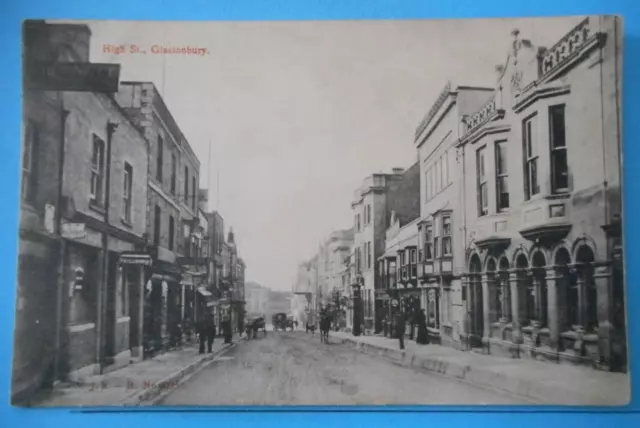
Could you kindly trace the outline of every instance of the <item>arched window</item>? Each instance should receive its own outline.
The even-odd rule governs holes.
[[[532,320],[535,319],[535,292],[532,277],[527,275],[524,271],[519,273],[520,279],[518,290],[518,294],[521,311],[520,315],[523,325],[529,325]],[[524,270],[529,268],[529,264],[525,254],[520,254],[516,260],[516,268]]]

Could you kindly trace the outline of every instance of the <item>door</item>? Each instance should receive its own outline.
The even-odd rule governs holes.
[[[143,267],[130,266],[126,270],[126,278],[128,293],[128,313],[130,317],[129,336],[129,346],[132,357],[141,357],[140,352],[140,348],[142,345],[142,332],[140,331],[142,312],[142,295],[141,297],[143,275],[142,274]]]
[[[115,355],[116,306],[117,283],[118,279],[117,268],[117,258],[111,253],[109,253],[107,262],[108,270],[107,285],[105,295],[106,295],[105,308],[105,337],[104,348],[105,364],[108,365],[113,363],[113,358]]]

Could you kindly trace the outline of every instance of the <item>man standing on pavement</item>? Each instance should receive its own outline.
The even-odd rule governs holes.
[[[215,327],[214,320],[212,315],[209,311],[205,311],[203,319],[199,322],[199,353],[202,354],[205,352],[205,339],[207,343],[207,349],[208,353],[212,353],[212,346],[214,341],[215,331]]]
[[[227,344],[231,343],[232,339],[232,330],[231,321],[227,315],[222,323],[223,332],[224,336],[225,343]]]
[[[405,322],[403,312],[401,308],[399,308],[395,317],[395,321],[394,325],[396,334],[399,340],[399,346],[402,351],[405,347],[404,344],[404,338]]]

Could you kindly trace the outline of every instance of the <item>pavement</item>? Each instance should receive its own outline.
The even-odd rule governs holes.
[[[87,407],[110,406],[135,406],[143,404],[165,394],[172,389],[179,387],[184,380],[212,362],[228,349],[232,348],[234,344],[225,345],[223,340],[217,338],[214,342],[211,354],[199,354],[197,345],[188,345],[179,350],[163,353],[154,358],[129,365],[123,368],[106,374],[89,376],[74,384],[61,384],[51,391],[43,393],[32,402],[28,407]]]
[[[434,344],[426,345],[418,345],[413,341],[405,340],[405,353],[399,350],[398,340],[377,336],[356,336],[341,332],[331,332],[331,338],[364,352],[393,361],[401,365],[455,379],[530,399],[541,404],[558,405],[580,405],[623,406],[630,402],[630,379],[628,374],[605,372],[586,367],[567,364],[557,364],[532,360],[507,358],[459,350]]]
[[[259,335],[256,340],[243,341],[181,385],[153,404],[165,406],[203,406],[222,405],[227,406],[274,405],[370,405],[453,404],[529,404],[528,400],[500,392],[496,392],[426,372],[418,372],[341,345],[341,340],[332,337],[329,344],[320,343],[320,334],[312,335],[297,331],[277,332],[268,332],[266,337]]]

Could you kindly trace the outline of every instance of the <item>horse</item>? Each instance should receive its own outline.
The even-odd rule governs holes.
[[[321,319],[320,323],[321,341],[323,343],[328,343],[329,341],[329,333],[331,326],[331,318],[328,316],[326,316]]]

